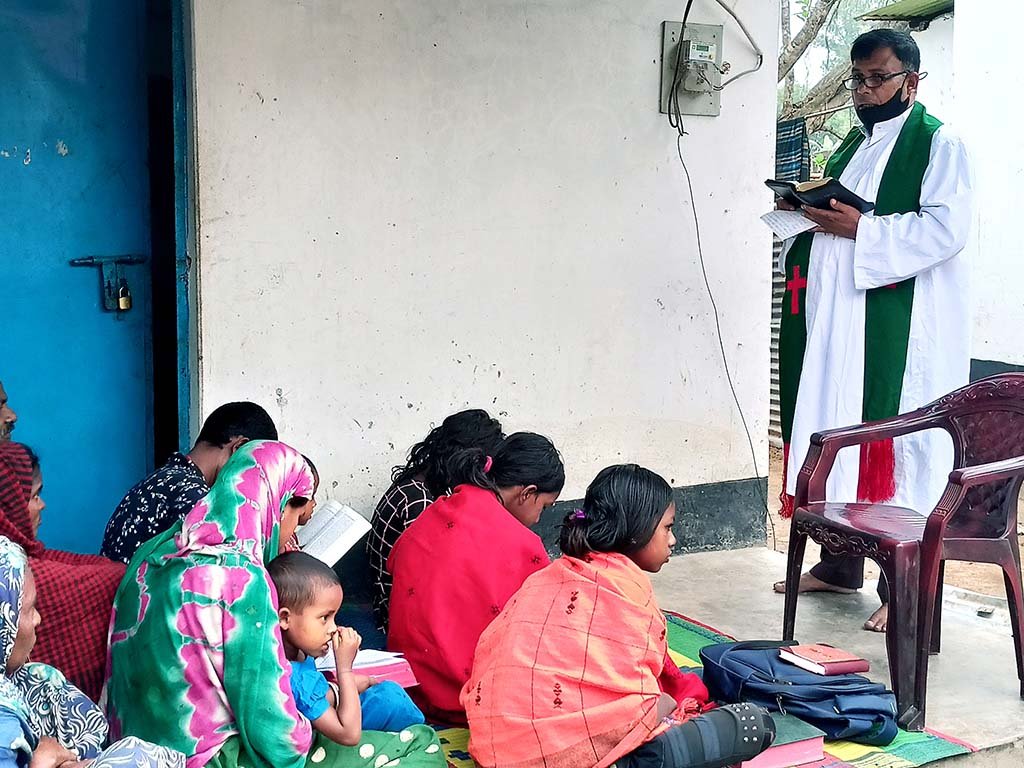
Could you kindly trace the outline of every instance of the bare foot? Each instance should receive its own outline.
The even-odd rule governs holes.
[[[887,628],[888,604],[883,604],[880,608],[876,610],[868,620],[864,623],[863,627],[865,630],[884,633]]]
[[[809,571],[801,575],[798,591],[799,593],[812,592],[832,592],[842,594],[852,594],[858,590],[837,586],[823,581],[814,576]],[[773,588],[776,593],[785,594],[785,580],[774,583]]]

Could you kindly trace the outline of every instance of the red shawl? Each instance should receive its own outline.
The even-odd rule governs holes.
[[[492,492],[468,485],[458,486],[451,496],[438,499],[425,510],[399,538],[386,564],[394,579],[390,603],[388,648],[405,654],[421,686],[408,690],[429,718],[446,723],[465,724],[465,713],[459,702],[459,692],[471,673],[474,652],[480,636],[528,576],[550,562],[540,538],[511,515]]]
[[[41,623],[37,630],[37,640],[31,659],[55,667],[94,701],[99,698],[104,678],[107,652],[107,636],[115,592],[125,571],[125,566],[102,557],[46,549],[34,534],[28,514],[32,482],[32,470],[28,452],[22,444],[0,441],[0,533],[25,549],[37,584],[37,607],[41,616]]]
[[[666,674],[667,643],[665,618],[657,606],[648,576],[624,555],[594,553],[585,560],[563,557],[529,578],[479,640],[472,674],[462,693],[470,728],[470,753],[481,768],[545,768],[549,766],[608,766],[665,729],[657,711],[663,688],[691,697],[672,715],[680,721],[701,710],[708,693],[696,676],[681,675],[673,663]]]

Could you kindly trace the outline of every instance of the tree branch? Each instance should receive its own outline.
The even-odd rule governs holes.
[[[784,104],[780,116],[781,120],[803,117],[826,108],[829,103],[839,99],[837,106],[842,103],[850,97],[841,84],[849,75],[849,63],[843,62],[834,67],[816,84],[812,87],[800,102]]]
[[[779,57],[778,66],[778,81],[782,81],[792,69],[808,47],[815,39],[821,29],[828,20],[830,11],[843,0],[818,0],[809,13],[801,29],[789,43],[784,45]]]
[[[840,61],[806,93],[801,101],[794,103],[790,101],[783,102],[778,119],[783,120],[806,116],[824,109],[841,106],[849,101],[850,95],[842,86],[842,81],[849,76],[850,64],[846,61]],[[872,28],[883,26],[902,31],[909,31],[909,25],[906,21],[886,25],[875,24]]]
[[[791,13],[791,7],[790,0],[781,0],[781,20],[782,42],[783,49],[792,41]],[[785,84],[783,96],[783,104],[791,104],[794,98],[795,80],[795,73],[791,67],[785,78]]]

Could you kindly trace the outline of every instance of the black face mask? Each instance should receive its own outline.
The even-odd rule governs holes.
[[[878,105],[864,105],[857,107],[856,111],[866,130],[870,133],[875,125],[892,119],[900,115],[910,107],[910,98],[903,100],[902,87],[885,103]]]

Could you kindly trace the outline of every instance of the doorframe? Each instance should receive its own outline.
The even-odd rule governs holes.
[[[177,308],[178,438],[180,451],[188,452],[198,431],[200,404],[198,381],[200,367],[198,318],[198,242],[197,197],[195,151],[194,52],[192,42],[192,21],[194,17],[191,0],[172,0],[172,52],[175,198],[175,260]]]

